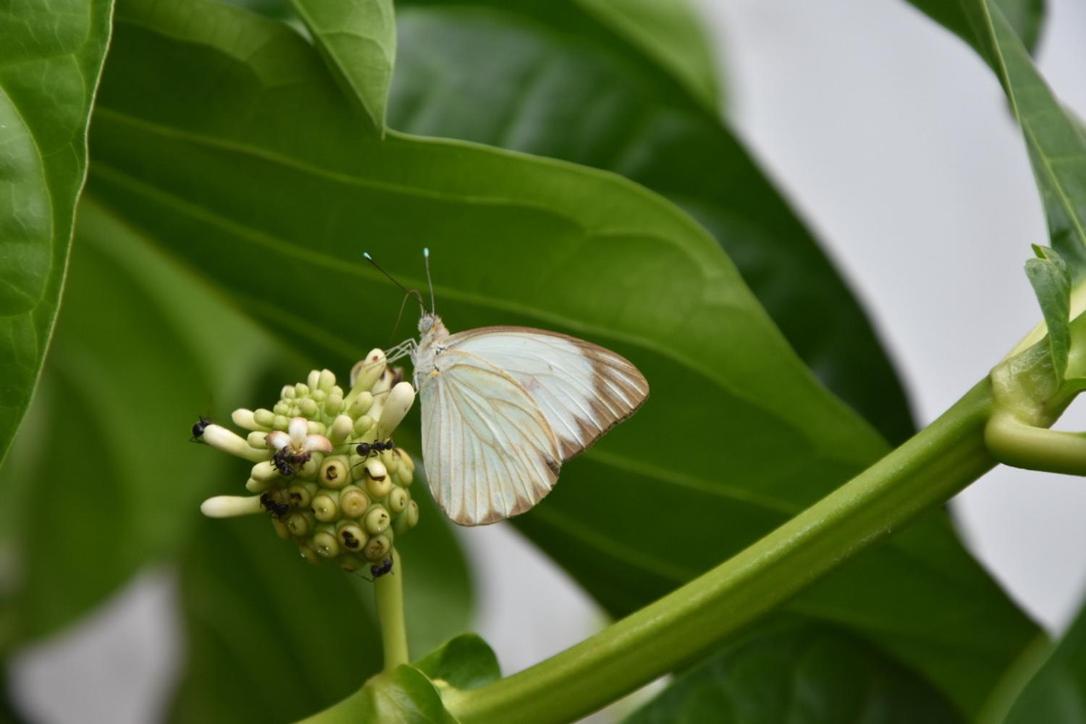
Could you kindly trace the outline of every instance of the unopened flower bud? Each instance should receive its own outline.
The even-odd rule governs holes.
[[[390,492],[388,502],[389,508],[392,513],[399,513],[405,510],[411,498],[405,489],[397,487]]]
[[[275,414],[270,410],[259,408],[253,414],[254,422],[261,427],[266,428],[270,428],[274,427],[275,419]]]
[[[372,394],[368,391],[363,391],[357,395],[352,402],[348,411],[352,417],[357,418],[366,413],[372,406],[374,400]]]
[[[327,459],[322,463],[318,477],[322,485],[329,488],[338,489],[350,482],[350,475],[344,458],[340,456],[335,456]]]
[[[330,370],[324,369],[320,372],[318,385],[320,389],[326,392],[329,392],[335,384],[336,380],[334,373]]]
[[[273,413],[277,415],[282,415],[286,416],[291,414],[291,406],[288,402],[280,401],[275,404],[272,409]]]
[[[412,406],[415,399],[415,390],[409,382],[400,382],[392,388],[383,407],[378,423],[378,437],[386,437],[398,426]]]
[[[386,365],[386,359],[384,351],[380,349],[372,349],[364,359],[355,364],[351,371],[350,380],[352,390],[369,389],[373,384],[384,372]]]
[[[280,477],[279,472],[271,461],[265,460],[254,465],[251,470],[251,478],[263,482],[268,482],[276,478]]]
[[[364,554],[367,559],[372,562],[382,562],[391,550],[391,542],[386,535],[378,535],[371,538],[366,545],[364,550]]]
[[[351,518],[357,518],[365,512],[369,505],[369,497],[359,488],[352,485],[342,489],[340,493],[340,507],[346,517]]]
[[[329,394],[324,403],[324,410],[327,415],[336,415],[342,411],[344,406],[344,402],[342,394],[338,394],[334,391]]]
[[[307,377],[307,384],[311,391],[314,390],[319,389],[320,375],[320,371],[315,369],[310,371]]]
[[[326,531],[321,531],[313,536],[312,542],[314,547],[319,555],[326,558],[331,558],[339,555],[340,547],[337,538],[332,534]]]
[[[352,524],[348,524],[339,528],[338,535],[340,541],[347,550],[354,551],[358,551],[362,549],[368,541],[368,536],[359,526]]]
[[[268,451],[255,449],[247,444],[246,440],[230,430],[215,424],[209,424],[204,429],[201,440],[215,448],[252,462],[267,460],[269,456]]]
[[[294,385],[285,385],[281,390],[281,398],[289,400],[295,398],[296,393]]]
[[[312,398],[303,399],[299,404],[299,410],[304,417],[313,417],[317,415],[319,411],[318,403]]]
[[[356,435],[363,435],[372,428],[375,423],[374,419],[368,415],[364,415],[355,422],[354,431]]]
[[[288,539],[290,536],[290,532],[284,523],[280,520],[276,518],[272,518],[272,524],[275,531],[278,536],[283,539]]]
[[[309,396],[310,392],[309,386],[304,383],[298,383],[294,386],[295,390],[295,398],[304,398]]]
[[[313,497],[311,504],[311,508],[317,520],[323,522],[330,522],[336,520],[339,516],[339,508],[332,494],[328,493],[321,493]]]
[[[342,444],[353,432],[353,420],[347,415],[338,415],[333,421],[328,431],[328,436],[333,445],[338,446]]]
[[[408,517],[408,526],[412,528],[417,525],[419,518],[419,507],[415,500],[410,501],[406,510]]]
[[[215,496],[204,501],[200,508],[204,515],[213,518],[226,518],[254,514],[262,511],[261,502],[259,496],[246,497],[240,496]]]
[[[366,490],[372,498],[384,498],[393,489],[392,481],[386,473],[383,465],[378,460],[367,460],[365,467],[366,471],[365,482]]]
[[[285,520],[285,524],[289,532],[294,536],[299,537],[304,536],[310,531],[310,522],[306,514],[298,512],[291,515]]]
[[[391,519],[387,510],[379,504],[370,508],[365,515],[364,522],[365,528],[368,533],[375,535],[382,533],[388,529]]]
[[[252,493],[258,493],[266,491],[270,486],[270,481],[264,480],[259,480],[249,477],[245,484],[245,489]]]
[[[320,558],[316,551],[311,547],[307,545],[302,545],[300,548],[301,557],[308,562],[313,564],[317,564],[320,562]]]
[[[261,427],[255,418],[253,411],[243,408],[232,411],[231,418],[236,426],[249,430],[256,430]]]

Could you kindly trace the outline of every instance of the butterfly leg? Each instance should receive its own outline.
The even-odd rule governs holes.
[[[413,357],[417,348],[417,341],[413,338],[409,338],[387,350],[386,351],[386,362],[390,364],[404,357]]]

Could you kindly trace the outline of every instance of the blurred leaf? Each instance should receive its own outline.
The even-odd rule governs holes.
[[[442,682],[456,689],[464,690],[477,688],[500,678],[501,674],[496,656],[487,643],[480,637],[474,634],[464,634],[449,641],[416,662],[415,666],[435,683]]]
[[[777,621],[741,638],[674,679],[662,693],[625,720],[629,724],[692,724],[711,721],[721,724],[836,724],[840,722],[862,722],[866,724],[933,724],[962,721],[949,702],[922,680],[870,646],[832,627]]]
[[[579,6],[637,46],[671,72],[680,84],[711,113],[719,113],[720,87],[716,71],[714,56],[701,19],[686,0],[576,0]]]
[[[85,179],[87,124],[110,32],[111,0],[59,0],[47,4],[36,0],[15,0],[0,7],[0,251],[0,385],[0,463],[4,460],[15,432],[30,403],[50,339],[61,294],[72,233],[75,204]]]
[[[915,6],[977,49],[983,57],[990,54],[990,44],[974,23],[975,16],[969,6],[978,0],[908,0]],[[1042,29],[1046,8],[1046,0],[994,0],[1018,36],[1029,50],[1035,50]]]
[[[333,711],[323,713],[313,724],[355,724],[362,722],[376,722],[392,724],[455,724],[456,720],[446,711],[436,688],[421,671],[411,665],[402,665],[389,672],[384,672],[372,678],[357,692]]]
[[[359,575],[348,575],[332,565],[313,566],[303,561],[292,543],[277,539],[266,518],[208,521],[201,525],[182,563],[182,602],[188,642],[187,666],[174,704],[173,719],[179,722],[243,721],[292,721],[326,708],[349,694],[381,667],[381,646],[374,613],[372,584]],[[422,523],[409,535],[397,540],[404,563],[405,600],[411,646],[420,652],[466,628],[471,606],[470,585],[458,545],[426,494],[415,496],[422,508]]]
[[[1032,656],[1033,661],[1026,661],[1035,667],[1035,672],[1024,685],[1011,707],[1004,721],[1008,724],[1032,724],[1036,722],[1050,722],[1058,724],[1086,724],[1086,610],[1080,610],[1078,616],[1059,642],[1049,648],[1046,654]]]
[[[242,318],[225,313],[199,296],[206,290],[183,277],[159,252],[146,246],[128,229],[86,201],[80,205],[80,221],[66,296],[33,418],[19,436],[19,447],[0,472],[0,487],[19,502],[3,512],[9,552],[16,560],[15,594],[4,605],[5,644],[46,634],[98,602],[142,565],[172,552],[198,514],[198,503],[224,466],[204,449],[186,442],[199,410],[193,404],[208,404],[215,393],[237,384],[235,375],[210,368],[183,324],[213,330],[220,353],[227,339],[250,354],[262,351],[262,339]]]
[[[1026,261],[1025,270],[1042,310],[1046,325],[1053,366],[1061,379],[1066,371],[1070,346],[1070,308],[1071,280],[1066,264],[1057,252],[1051,249],[1033,245],[1036,257]]]
[[[401,3],[398,21],[400,52],[390,111],[390,125],[407,132],[465,139],[567,160],[617,172],[668,197],[705,225],[735,261],[741,274],[798,354],[828,387],[868,419],[891,441],[901,442],[915,431],[903,390],[865,314],[810,233],[723,123],[679,91],[670,76],[650,73],[616,49],[616,42],[592,33],[590,19],[574,26],[568,5],[559,17],[542,14],[526,2],[476,2],[448,8]]]
[[[749,544],[880,456],[887,447],[865,423],[818,385],[781,337],[712,238],[673,205],[623,178],[587,168],[464,143],[389,133],[383,142],[357,132],[357,120],[312,47],[287,27],[233,8],[195,1],[183,5],[125,1],[95,122],[94,194],[215,281],[270,327],[326,360],[348,364],[382,338],[399,309],[400,295],[359,257],[367,247],[406,284],[422,288],[420,246],[433,248],[439,307],[453,330],[498,323],[538,325],[599,341],[635,361],[653,385],[653,396],[639,413],[566,468],[556,492],[521,525],[615,614],[636,608]],[[945,516],[938,513],[795,602],[800,611],[856,630],[940,684],[963,710],[972,711],[1035,630],[960,547]]]
[[[337,81],[341,83],[348,98],[358,101],[375,129],[383,136],[389,86],[396,54],[396,30],[392,0],[292,0],[292,4],[311,33]]]

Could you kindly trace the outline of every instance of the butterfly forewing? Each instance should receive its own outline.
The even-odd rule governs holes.
[[[444,349],[433,372],[418,379],[422,406],[423,450],[427,476],[434,498],[451,519],[463,525],[479,525],[493,522],[527,511],[548,493],[556,481],[561,459],[560,442],[534,399],[512,375],[481,357],[459,350]]]
[[[504,326],[475,329],[451,335],[446,342],[448,349],[472,354],[487,361],[516,380],[535,402],[559,441],[562,460],[568,459],[590,445],[613,426],[631,415],[648,395],[648,384],[639,371],[623,357],[602,347],[565,335],[528,328]]]

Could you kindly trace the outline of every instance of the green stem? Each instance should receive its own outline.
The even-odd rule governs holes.
[[[409,659],[403,603],[402,564],[398,552],[393,548],[392,556],[393,564],[390,571],[374,580],[377,615],[381,631],[384,659],[384,671],[390,671],[400,665],[408,663]]]
[[[914,516],[945,501],[989,470],[995,463],[985,446],[984,430],[993,404],[988,380],[981,382],[931,425],[852,480],[732,558],[661,599],[573,647],[523,671],[478,689],[463,692],[449,691],[445,704],[460,722],[560,722],[579,718],[692,660],[849,558],[907,523]]]

